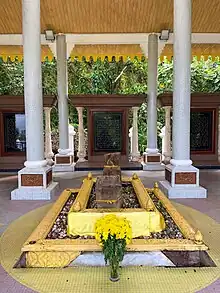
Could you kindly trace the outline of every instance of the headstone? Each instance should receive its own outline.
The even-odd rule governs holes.
[[[120,162],[121,154],[118,152],[115,153],[109,153],[104,155],[104,164],[103,175],[108,176],[119,176],[121,180],[121,173]]]
[[[98,178],[97,176],[96,186],[95,188],[96,200],[98,208],[119,208],[122,206],[121,195],[121,190],[122,186],[120,178],[120,176],[99,176]]]

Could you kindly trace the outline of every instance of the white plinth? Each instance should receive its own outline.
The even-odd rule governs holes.
[[[31,187],[23,187],[16,189],[11,192],[11,200],[49,200],[54,196],[57,189],[58,189],[59,183],[57,182],[52,182],[47,188]]]
[[[11,200],[50,200],[54,195],[58,187],[58,182],[53,182],[52,177],[52,168],[49,166],[38,168],[30,168],[26,167],[22,169],[18,173],[18,188],[11,192]]]
[[[160,181],[159,183],[159,187],[162,191],[162,192],[168,196],[168,198],[174,199],[177,198],[206,198],[207,196],[207,190],[204,188],[200,186],[190,187],[189,185],[184,187],[183,186],[179,187],[178,186],[172,187],[168,181]]]
[[[75,163],[74,163],[70,165],[63,164],[55,165],[52,167],[53,172],[74,172],[75,170]]]
[[[162,191],[170,198],[206,198],[207,196],[207,190],[199,185],[199,169],[198,169],[191,165],[187,166],[179,166],[167,165],[166,167],[165,174],[165,178],[166,180],[159,182],[159,186]]]
[[[165,167],[164,164],[158,163],[146,163],[142,162],[144,172],[145,171],[164,171]]]

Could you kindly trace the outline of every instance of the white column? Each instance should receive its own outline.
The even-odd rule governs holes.
[[[24,62],[24,88],[25,106],[26,128],[26,144],[27,160],[24,164],[26,167],[35,168],[46,166],[47,164],[46,160],[44,160],[44,148],[43,125],[43,110],[42,87],[41,62],[41,51],[40,32],[41,34],[40,25],[40,0],[23,0],[23,40]]]
[[[68,98],[67,71],[67,61],[66,59],[67,55],[66,40],[66,36],[62,34],[58,34],[56,38],[57,52],[57,76],[58,96],[58,100],[59,122],[59,150],[58,150],[60,155],[68,155],[70,152],[69,147],[68,124],[68,118],[69,114],[68,109]]]
[[[47,162],[44,158],[44,146],[43,123],[43,109],[42,86],[41,63],[41,40],[40,35],[41,31],[40,24],[40,0],[23,0],[23,4],[22,8],[23,12],[23,40],[24,62],[24,87],[25,107],[26,131],[27,161],[24,163],[25,167],[18,172],[18,188],[11,192],[11,200],[50,200],[54,194],[59,183],[52,181],[52,168],[47,166]]]
[[[140,155],[140,153],[138,147],[138,109],[140,108],[136,107],[132,107],[133,115],[133,124],[132,131],[133,129],[132,138],[132,154],[131,152],[132,161],[139,161]]]
[[[164,161],[165,163],[169,163],[171,158],[171,108],[172,107],[168,106],[166,107],[165,108],[165,125],[164,142],[164,149],[163,153],[164,157]]]
[[[146,152],[149,153],[158,153],[157,144],[157,79],[158,57],[158,36],[155,34],[150,34],[148,38],[148,92],[147,125],[147,148]]]
[[[52,166],[54,163],[53,158],[54,154],[52,150],[51,132],[51,116],[50,118],[51,108],[49,107],[44,107],[45,119],[45,157],[47,161],[48,165]]]
[[[69,148],[71,151],[71,152],[73,155],[74,157],[74,137],[76,133],[73,125],[69,125]]]
[[[191,93],[190,89],[191,61],[191,20],[192,0],[174,0],[174,71],[173,110],[172,133],[172,155],[173,159],[170,160],[171,165],[166,165],[165,176],[166,180],[159,183],[162,190],[171,198],[205,198],[207,195],[207,190],[199,185],[199,170],[192,165],[192,161],[190,159],[190,105]]]
[[[83,107],[77,107],[78,117],[78,124],[79,122],[78,131],[78,152],[77,154],[78,158],[78,162],[82,162],[86,161],[85,158],[86,154],[85,145],[84,126],[83,125]]]
[[[173,96],[173,130],[172,153],[173,158],[170,163],[175,166],[189,166],[193,163],[190,159],[190,110],[191,90],[190,86],[191,82],[191,26],[192,0],[174,0],[174,73]]]

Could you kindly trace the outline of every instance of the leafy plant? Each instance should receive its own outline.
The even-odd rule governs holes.
[[[118,217],[113,214],[109,214],[97,220],[95,227],[96,238],[98,242],[102,245],[102,248],[106,264],[109,262],[111,269],[111,275],[110,279],[113,281],[117,281],[119,278],[118,272],[119,264],[123,259],[125,251],[126,245],[131,241],[132,235],[130,222],[126,218]]]

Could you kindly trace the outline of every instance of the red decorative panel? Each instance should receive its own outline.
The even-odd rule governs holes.
[[[46,177],[47,179],[46,178],[47,182],[47,186],[51,183],[52,179],[52,170],[48,172]]]
[[[165,170],[165,179],[169,182],[171,183],[171,178],[172,174],[170,170],[166,169]]]
[[[194,172],[179,172],[181,173],[176,173],[175,176],[175,184],[196,184],[196,173]]]
[[[149,155],[147,155],[147,162],[151,163],[152,162],[156,162],[154,163],[159,162],[160,162],[160,155],[155,156]]]
[[[22,174],[21,177],[21,186],[43,186],[43,175],[41,174]]]
[[[57,156],[56,159],[56,164],[70,164],[71,157],[69,156]]]

